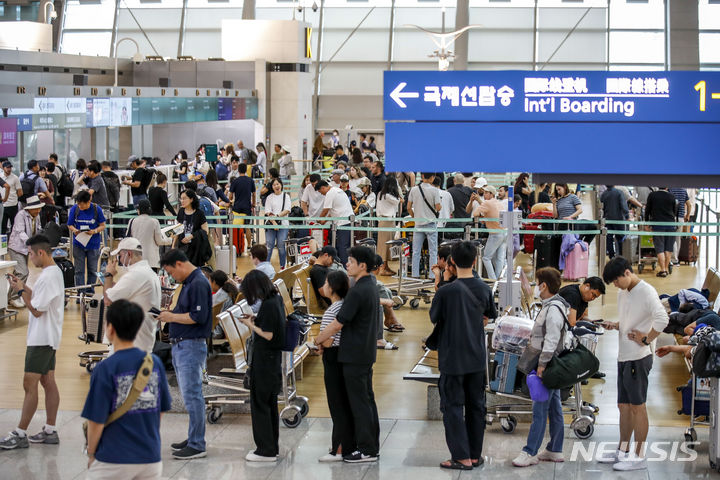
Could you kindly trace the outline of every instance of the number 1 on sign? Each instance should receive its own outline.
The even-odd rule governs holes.
[[[699,109],[704,112],[706,109],[706,81],[703,80],[697,83],[694,87],[696,91],[700,92],[700,96]]]

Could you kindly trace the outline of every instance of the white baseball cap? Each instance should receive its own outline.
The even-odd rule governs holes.
[[[118,243],[118,248],[111,252],[111,255],[116,256],[120,251],[124,250],[142,252],[142,246],[140,242],[136,239],[132,237],[125,237]]]

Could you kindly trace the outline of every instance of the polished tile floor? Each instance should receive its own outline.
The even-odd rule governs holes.
[[[244,456],[253,446],[249,415],[225,415],[219,423],[207,426],[208,458],[190,461],[179,461],[171,459],[169,446],[163,449],[164,478],[188,480],[263,479],[329,479],[344,480],[385,478],[395,480],[409,479],[484,478],[599,479],[668,479],[715,478],[718,474],[709,469],[707,453],[708,429],[700,429],[696,461],[651,461],[646,472],[615,473],[610,466],[582,460],[560,464],[542,463],[536,466],[523,469],[513,468],[510,462],[524,444],[529,425],[520,424],[514,434],[504,434],[497,423],[488,427],[485,438],[485,465],[471,472],[442,471],[437,464],[448,457],[442,422],[411,420],[381,420],[381,460],[375,465],[319,464],[316,459],[325,453],[329,444],[331,422],[324,418],[308,418],[296,429],[280,428],[280,460],[274,465],[257,465],[245,463]],[[26,480],[84,479],[87,460],[81,452],[82,438],[81,428],[82,420],[77,412],[61,412],[58,422],[61,441],[59,446],[31,445],[29,449],[14,451],[0,451],[0,479]],[[162,438],[164,445],[185,438],[188,417],[181,414],[167,414],[162,420]],[[683,442],[683,429],[675,427],[651,427],[650,439],[659,442]],[[586,450],[592,442],[616,442],[617,426],[598,425],[593,438],[582,442]],[[18,410],[0,410],[0,431],[6,432],[15,426],[19,415]],[[566,427],[564,451],[567,460],[578,441]],[[42,411],[31,425],[32,433],[42,425]],[[671,451],[671,445],[663,443],[662,448]],[[677,458],[688,458],[680,453]]]

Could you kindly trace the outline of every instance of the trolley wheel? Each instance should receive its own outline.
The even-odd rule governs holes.
[[[652,269],[653,271],[656,270],[657,264],[657,262],[653,262],[652,265]]]
[[[588,406],[585,406],[581,407],[581,414],[588,417],[592,419],[593,423],[595,423],[595,412],[594,408]]]
[[[638,265],[638,273],[641,275],[644,269],[644,265],[641,261]]]
[[[513,416],[509,416],[505,418],[501,418],[500,424],[502,429],[504,433],[510,434],[514,432],[516,428],[517,424],[517,418]]]
[[[302,418],[304,418],[308,415],[309,411],[309,405],[307,400],[303,399],[295,399],[297,400],[293,401],[293,405],[297,406],[300,410],[300,414]]]
[[[691,445],[687,445],[691,448],[695,448],[695,447],[694,443],[697,442],[697,434],[695,429],[694,428],[690,428],[685,432],[684,437],[685,437],[685,441],[689,443]]]
[[[400,298],[402,301],[402,305],[405,305],[407,303],[408,299],[408,297],[403,295],[401,295]]]
[[[88,373],[92,373],[96,365],[96,363],[94,362],[90,362],[85,365],[86,370]]]
[[[670,263],[668,265],[668,273],[671,274],[672,274],[673,270],[673,265],[674,264]]]
[[[288,418],[284,417],[282,419],[283,424],[288,428],[295,428],[300,425],[300,424],[302,420],[302,415],[298,412],[293,415],[293,416]]]
[[[214,407],[208,411],[207,414],[207,422],[211,424],[215,424],[220,420],[223,415],[223,411],[221,407]]]
[[[415,298],[410,301],[410,306],[413,310],[418,308],[420,304],[420,300],[417,298]]]
[[[710,459],[709,464],[711,469],[716,470],[717,470],[717,465],[711,460]]]
[[[582,440],[590,438],[594,432],[594,424],[590,422],[585,428],[581,427],[574,428],[574,432],[577,438]]]

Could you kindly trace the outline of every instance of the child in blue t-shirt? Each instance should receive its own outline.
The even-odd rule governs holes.
[[[142,479],[160,478],[162,474],[160,427],[161,413],[171,408],[171,398],[164,368],[159,358],[153,355],[153,370],[146,387],[128,411],[110,425],[104,426],[110,414],[120,407],[130,391],[136,374],[144,360],[145,352],[133,346],[133,341],[144,319],[144,313],[138,305],[127,300],[118,300],[109,306],[106,313],[107,325],[106,333],[114,348],[114,353],[95,367],[91,378],[90,387],[81,416],[88,420],[88,480],[103,478]]]

